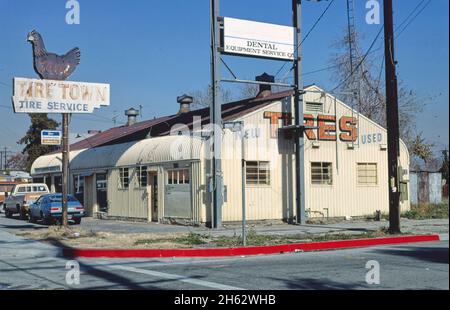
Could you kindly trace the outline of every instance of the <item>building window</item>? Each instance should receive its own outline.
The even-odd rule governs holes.
[[[332,185],[333,180],[332,179],[332,163],[326,162],[312,162],[311,165],[311,180],[312,184],[327,185]]]
[[[138,177],[139,185],[142,189],[143,188],[147,186],[147,167],[145,166],[139,166],[137,170],[138,174]]]
[[[306,111],[311,112],[318,113],[322,113],[324,112],[323,103],[317,102],[306,102]]]
[[[246,164],[246,184],[251,185],[270,185],[270,166],[269,162],[261,161],[247,161]]]
[[[189,184],[190,182],[189,173],[189,169],[170,169],[172,170],[167,170],[167,184],[171,185],[180,184]]]
[[[378,181],[377,174],[377,164],[375,163],[358,163],[357,166],[357,176],[358,184],[363,185],[377,185]]]
[[[125,189],[129,188],[129,168],[120,168],[119,171],[119,183],[120,189]]]

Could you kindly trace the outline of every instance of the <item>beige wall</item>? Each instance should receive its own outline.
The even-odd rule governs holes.
[[[346,142],[338,141],[336,159],[336,141],[318,141],[319,148],[312,148],[312,142],[305,138],[305,171],[306,209],[311,211],[312,218],[328,214],[331,217],[372,215],[377,210],[388,213],[387,150],[381,149],[380,145],[387,144],[386,130],[363,116],[359,115],[341,102],[336,101],[338,121],[342,116],[352,116],[358,118],[359,126],[359,140],[354,143],[354,149],[349,149]],[[265,111],[282,112],[289,112],[291,108],[288,102],[277,102],[242,118],[247,128],[252,126],[258,130],[259,137],[246,139],[245,148],[245,160],[271,161],[271,186],[246,186],[247,216],[248,220],[273,219],[283,219],[290,218],[294,215],[295,195],[292,191],[295,178],[295,168],[293,152],[293,144],[283,139],[271,139],[270,134],[270,121],[263,117]],[[224,158],[223,163],[224,183],[228,189],[228,199],[223,208],[223,221],[241,221],[241,142],[239,136],[225,129],[223,140],[223,148]],[[311,162],[322,162],[332,162],[333,172],[333,185],[311,185]],[[358,185],[357,180],[357,163],[377,163],[378,181],[376,185]],[[319,114],[334,115],[334,97],[327,95],[321,98],[318,93],[307,93],[304,101],[320,101],[324,103],[324,113]],[[409,168],[409,157],[406,147],[402,141],[400,163],[405,168]],[[381,136],[381,140],[374,143],[363,142],[363,135],[374,135]],[[410,209],[408,200],[401,204],[402,211]],[[206,212],[202,212],[202,221],[205,221]],[[336,132],[339,136],[339,125]],[[309,112],[304,113],[317,114]]]

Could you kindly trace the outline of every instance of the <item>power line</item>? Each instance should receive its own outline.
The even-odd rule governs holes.
[[[325,9],[315,22],[313,25],[304,37],[300,43],[299,42],[295,49],[295,52],[297,52],[299,48],[305,41],[309,36],[311,33],[322,19],[331,6],[334,2],[334,0],[332,0]],[[288,62],[285,62],[277,72],[275,75],[275,79],[278,75],[284,68]],[[292,69],[291,67],[290,72]]]
[[[428,1],[428,2],[413,18],[400,32],[398,32],[400,29],[417,10],[426,0],[421,0],[419,3],[408,15],[396,28],[396,38],[402,34],[406,29],[419,14],[428,6],[431,1],[431,0]],[[326,71],[340,66],[338,65],[331,65],[333,66],[329,66],[308,72],[303,73],[303,75],[308,75],[318,73],[324,71]],[[369,52],[369,55],[377,52],[384,48],[382,43],[381,46]],[[379,75],[380,76],[381,75],[383,70],[381,68]],[[381,67],[384,63],[384,59],[384,57],[383,59]],[[378,80],[382,79],[380,77]],[[383,58],[384,56],[384,52],[383,54]],[[291,79],[293,78],[289,78],[287,79]]]
[[[411,24],[425,9],[431,2],[431,0],[427,0],[429,1],[421,8],[405,26],[400,32],[401,33],[398,33],[396,37],[398,38]]]
[[[405,23],[414,13],[426,0],[420,0],[416,7],[411,11],[408,15],[397,27],[397,29],[401,28]]]

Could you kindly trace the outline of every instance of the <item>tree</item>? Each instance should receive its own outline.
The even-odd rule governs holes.
[[[355,32],[350,36],[346,30],[346,35],[332,44],[332,48],[336,51],[331,57],[330,64],[334,69],[332,80],[341,86],[336,90],[338,93],[349,92],[354,94],[337,94],[339,98],[363,115],[371,119],[386,128],[386,99],[382,74],[384,66],[384,57],[380,54],[373,52],[369,53],[363,61],[364,55],[360,46],[360,38],[359,33]],[[429,151],[433,148],[433,144],[427,141],[421,134],[417,134],[415,130],[417,121],[417,117],[428,101],[433,99],[424,100],[418,97],[415,91],[407,88],[400,79],[398,86],[399,120],[400,137],[407,145],[411,155],[416,156],[426,161],[431,159]],[[350,40],[354,46],[355,54],[351,62],[348,49]]]
[[[421,133],[417,135],[416,134],[415,138],[410,141],[410,154],[419,158],[423,160],[425,164],[434,158],[432,147],[435,146],[431,143],[427,143],[425,139],[425,138],[422,137],[422,133]]]
[[[29,114],[31,120],[31,124],[25,136],[20,139],[17,143],[25,146],[21,153],[27,155],[27,161],[26,167],[27,171],[30,171],[32,164],[37,158],[50,152],[56,149],[52,146],[42,145],[41,142],[41,131],[47,129],[51,130],[56,128],[59,124],[54,119],[48,118],[47,114]]]
[[[17,153],[13,155],[8,159],[7,164],[8,169],[11,170],[23,171],[27,170],[27,155],[21,153]]]
[[[203,89],[197,90],[196,90],[189,92],[189,95],[193,97],[194,99],[192,106],[194,109],[209,107],[212,101],[212,93],[211,86],[208,86]],[[221,89],[220,96],[221,94],[222,103],[225,103],[230,102],[234,99],[230,90],[227,90]]]

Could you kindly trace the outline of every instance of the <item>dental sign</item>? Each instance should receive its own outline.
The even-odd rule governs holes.
[[[258,22],[224,17],[223,49],[223,53],[266,58],[285,60],[294,60],[294,27],[272,24]]]
[[[95,108],[100,108],[100,106],[108,106],[110,103],[110,85],[106,84],[64,81],[21,78],[14,78],[13,105],[15,113],[92,113]]]

